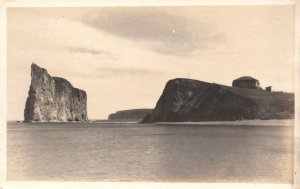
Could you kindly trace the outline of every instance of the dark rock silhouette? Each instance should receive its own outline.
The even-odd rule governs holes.
[[[51,77],[48,73],[46,69],[40,67],[35,64],[31,64],[31,83],[25,108],[24,113],[24,122],[41,121],[84,121],[88,119],[87,114],[87,96],[85,91],[78,89],[73,87],[71,83],[66,80],[62,78],[56,77]]]
[[[227,121],[240,120],[263,119],[290,119],[294,117],[294,94],[290,93],[276,92],[268,92],[261,90],[256,90],[237,88],[188,79],[179,79],[181,78],[168,81],[164,90],[156,105],[155,109],[143,119],[142,123],[160,122],[209,121]]]
[[[118,111],[115,113],[110,114],[108,117],[109,120],[142,120],[147,114],[151,113],[153,109],[132,109],[130,110],[124,110]]]

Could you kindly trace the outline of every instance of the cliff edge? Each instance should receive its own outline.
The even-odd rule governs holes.
[[[24,114],[24,122],[40,121],[44,122],[51,121],[83,121],[88,120],[87,113],[87,96],[85,91],[78,89],[73,87],[71,83],[66,80],[62,78],[56,77],[51,77],[48,73],[46,69],[40,67],[33,63],[31,66],[31,83],[25,107]]]
[[[168,82],[152,113],[147,115],[142,121],[142,123],[161,122],[183,122],[190,121],[194,122],[199,121],[230,121],[241,120],[264,119],[292,119],[294,116],[294,94],[290,93],[276,92],[268,92],[261,90],[237,88],[195,80],[180,78],[168,81]]]

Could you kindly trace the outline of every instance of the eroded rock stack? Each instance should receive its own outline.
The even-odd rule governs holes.
[[[62,78],[56,77],[51,77],[48,73],[46,69],[40,67],[35,64],[31,64],[31,83],[25,107],[24,114],[24,122],[41,121],[83,121],[88,120],[87,113],[87,96],[85,91],[78,89],[73,87],[71,83],[66,80]]]

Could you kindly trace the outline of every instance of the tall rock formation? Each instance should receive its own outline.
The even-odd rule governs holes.
[[[35,64],[31,64],[31,83],[25,107],[24,114],[24,122],[41,121],[84,121],[88,119],[87,114],[87,96],[85,91],[78,89],[73,87],[71,83],[66,80],[62,78],[56,77],[51,77],[48,73],[46,69],[40,67]]]
[[[172,122],[195,121],[226,121],[252,119],[290,119],[294,117],[294,94],[290,93],[276,92],[268,92],[261,90],[236,88],[189,79],[175,79],[169,81],[166,86],[152,113],[147,115],[142,122],[146,123],[153,122]]]

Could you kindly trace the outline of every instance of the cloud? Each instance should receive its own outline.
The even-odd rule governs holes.
[[[155,52],[164,54],[183,55],[191,53],[197,50],[203,50],[209,47],[210,43],[217,43],[220,39],[215,38],[216,32],[212,32],[210,26],[199,21],[193,21],[184,17],[173,14],[169,12],[163,11],[159,8],[147,8],[109,8],[103,9],[87,16],[82,21],[83,23],[100,30],[128,39],[144,42]]]
[[[116,76],[121,75],[138,75],[153,74],[158,72],[150,70],[143,68],[111,68],[105,67],[103,68],[99,68],[97,71],[100,73],[98,74],[108,75],[112,75]]]
[[[96,49],[85,48],[77,47],[70,47],[68,48],[69,52],[76,53],[81,53],[86,54],[97,55],[108,54],[108,52],[96,50]]]
[[[124,76],[139,75],[149,75],[158,74],[161,72],[157,71],[151,70],[144,68],[121,68],[103,67],[99,67],[88,73],[82,72],[73,72],[68,74],[72,75],[76,75],[77,79],[78,77],[83,78],[92,78],[90,79],[99,78],[104,78]]]

